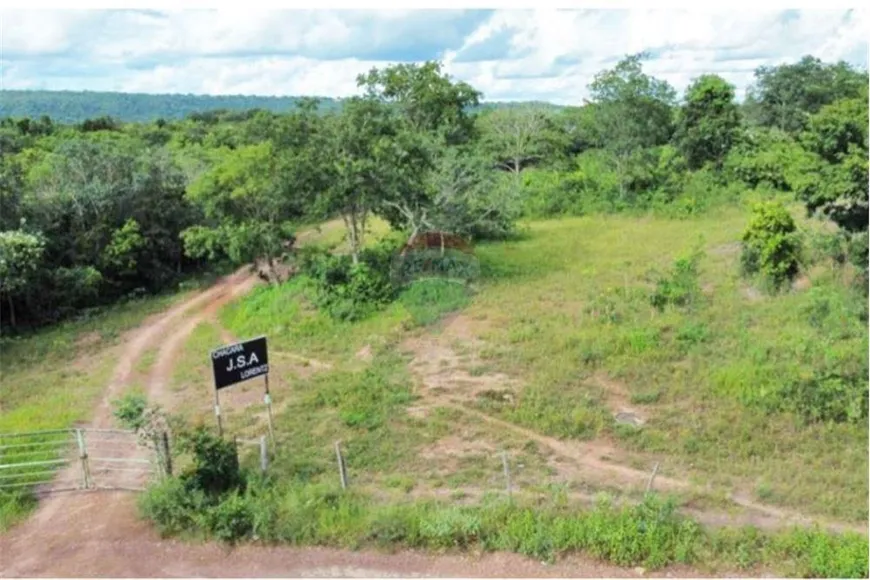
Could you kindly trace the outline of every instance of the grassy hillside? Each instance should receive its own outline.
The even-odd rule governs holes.
[[[862,305],[825,263],[815,267],[787,295],[773,298],[744,281],[738,274],[739,237],[748,215],[744,210],[731,209],[694,221],[617,217],[579,218],[531,223],[523,241],[483,244],[476,249],[484,274],[479,291],[462,313],[466,333],[437,343],[440,349],[454,350],[447,380],[455,379],[454,392],[433,392],[419,366],[407,366],[416,353],[412,336],[445,334],[437,329],[415,330],[413,311],[402,299],[382,313],[355,324],[336,322],[310,307],[304,280],[260,290],[223,312],[224,324],[237,336],[268,335],[275,350],[334,364],[333,370],[312,374],[286,358],[288,373],[275,397],[294,399],[278,422],[289,447],[310,449],[314,437],[324,454],[332,438],[344,437],[376,454],[356,465],[365,479],[408,478],[436,487],[485,482],[499,463],[492,458],[485,469],[473,462],[446,479],[427,475],[434,467],[422,450],[439,442],[461,418],[450,405],[440,409],[438,402],[455,403],[562,440],[603,441],[625,452],[626,460],[648,469],[659,460],[661,475],[690,480],[710,490],[708,500],[729,494],[858,523],[867,519],[867,425],[830,422],[808,423],[797,412],[776,410],[776,399],[791,382],[810,375],[829,360],[844,367],[866,364],[867,335],[857,315]],[[691,307],[656,310],[649,304],[659,278],[666,276],[676,258],[699,249],[698,293]],[[376,389],[380,383],[398,389],[385,404],[384,432],[376,436],[341,419],[354,414],[355,389]],[[559,479],[545,467],[549,463],[520,437],[511,442],[526,460],[530,486],[545,486]],[[434,400],[437,420],[418,421],[401,408],[420,405],[419,399]],[[614,423],[613,415],[628,408],[645,422],[639,430]],[[515,434],[496,431],[495,450]],[[360,352],[374,352],[372,367],[361,363]],[[441,356],[436,348],[421,352],[418,342],[416,357]],[[336,403],[323,403],[323,391],[335,391]],[[819,228],[817,223],[803,222],[808,231]],[[589,490],[583,481],[571,485]]]

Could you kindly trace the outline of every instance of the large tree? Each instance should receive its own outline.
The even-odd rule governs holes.
[[[359,255],[364,245],[370,215],[386,207],[386,201],[405,199],[408,192],[420,192],[419,182],[422,169],[426,164],[419,134],[411,130],[395,109],[373,97],[352,97],[345,102],[342,112],[329,116],[323,146],[324,157],[329,160],[326,168],[325,188],[317,200],[317,209],[323,214],[341,216],[344,221],[353,264],[359,263]],[[413,199],[419,199],[420,193],[409,195]]]
[[[717,167],[721,167],[725,157],[735,142],[740,128],[739,108],[735,101],[735,92],[733,86],[717,75],[703,75],[694,81],[686,91],[685,102],[679,112],[675,140],[686,159],[690,168],[698,169],[707,163],[713,163]]]
[[[865,232],[868,228],[868,122],[868,102],[865,89],[863,98],[845,99],[826,106],[809,118],[807,131],[802,135],[802,143],[808,150],[817,155],[819,160],[817,164],[803,168],[802,177],[795,185],[796,194],[807,204],[808,211],[825,215],[845,230],[851,232]]]
[[[473,119],[469,117],[469,109],[478,105],[482,94],[465,82],[455,81],[442,70],[441,62],[428,61],[422,64],[399,64],[380,69],[373,69],[366,74],[358,75],[357,84],[364,89],[367,95],[397,108],[413,130],[436,134],[447,145],[465,144],[472,137]]]
[[[555,133],[547,111],[533,105],[497,109],[480,114],[479,121],[483,148],[491,155],[495,166],[510,172],[518,182],[522,170],[529,165],[538,161],[554,150]]]
[[[595,120],[598,127],[597,133],[601,139],[600,146],[612,154],[619,180],[620,196],[624,199],[627,194],[627,184],[631,160],[641,150],[667,143],[672,136],[674,128],[673,113],[676,102],[676,94],[673,88],[666,82],[644,74],[641,64],[647,55],[642,53],[625,57],[613,68],[597,74],[590,85],[591,99],[595,106]]]
[[[806,127],[811,115],[820,111],[822,107],[844,98],[856,98],[868,83],[867,71],[857,71],[845,62],[827,64],[812,56],[805,56],[795,63],[776,66],[762,66],[755,70],[755,81],[748,91],[745,105],[749,118],[761,126],[774,127],[793,134],[799,133]]]
[[[277,167],[277,153],[269,140],[256,145],[245,146],[235,150],[222,149],[215,153],[215,166],[189,186],[188,198],[202,210],[206,222],[187,229],[183,234],[186,252],[193,257],[214,259],[224,255],[237,264],[263,259],[268,266],[269,275],[275,280],[275,260],[284,250],[283,244],[291,235],[290,222],[300,215],[298,200],[280,194]]]

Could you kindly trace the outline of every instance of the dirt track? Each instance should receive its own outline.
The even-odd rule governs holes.
[[[0,537],[0,577],[336,577],[458,576],[473,577],[637,577],[639,572],[576,558],[549,567],[517,555],[441,556],[402,552],[397,554],[340,551],[326,549],[246,546],[232,550],[217,544],[190,544],[161,539],[136,513],[134,493],[95,491],[89,492],[61,493],[45,498],[32,518]],[[94,413],[92,427],[112,427],[111,403],[129,384],[133,367],[148,349],[159,346],[157,359],[146,386],[150,398],[171,407],[171,399],[165,387],[173,365],[173,354],[200,322],[212,316],[220,306],[252,289],[257,279],[246,271],[240,271],[164,313],[152,318],[127,336],[118,348],[116,369]],[[684,575],[673,569],[660,575]]]

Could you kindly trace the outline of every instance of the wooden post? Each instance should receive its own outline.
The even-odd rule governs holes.
[[[268,373],[264,375],[265,379],[265,394],[264,401],[267,407],[267,416],[269,433],[270,439],[274,445],[274,436],[273,423],[271,402],[271,398],[269,386],[269,377]]]
[[[646,489],[646,493],[649,493],[651,491],[654,479],[657,473],[659,467],[659,463],[657,462],[654,467],[654,469],[648,481],[648,483]]]
[[[162,453],[164,457],[164,468],[166,477],[171,477],[173,469],[172,464],[172,457],[171,459],[169,440],[168,434],[165,430],[162,434]]]
[[[510,475],[509,464],[507,454],[504,450],[501,455],[502,455],[503,468],[506,484],[506,490],[510,498],[512,495],[512,489]]]
[[[268,459],[266,437],[261,435],[260,440],[260,465],[262,474],[267,472],[268,466]]]
[[[335,448],[339,471],[341,481],[342,489],[347,489],[347,476],[346,469],[343,458],[341,452],[340,445],[340,441],[335,441]]]
[[[79,450],[80,461],[82,473],[82,483],[83,489],[89,489],[89,479],[90,481],[88,462],[88,456],[84,437],[81,429],[76,429],[76,437]]]
[[[222,437],[223,435],[222,423],[220,409],[219,397],[217,388],[216,387],[214,392],[215,404],[215,414],[217,422],[219,436]]]

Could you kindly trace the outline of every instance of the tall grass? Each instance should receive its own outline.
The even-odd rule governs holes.
[[[616,507],[604,498],[591,510],[579,511],[557,498],[544,505],[526,505],[493,495],[476,506],[457,506],[434,501],[384,505],[360,491],[343,492],[330,485],[283,482],[279,484],[253,479],[244,490],[227,494],[219,503],[206,506],[195,500],[173,479],[151,488],[139,502],[143,515],[153,520],[165,536],[183,534],[235,542],[255,539],[268,543],[329,546],[358,549],[363,547],[459,550],[508,551],[547,561],[573,553],[581,553],[622,566],[642,566],[655,570],[677,563],[704,566],[713,571],[743,569],[761,565],[796,576],[858,578],[868,577],[867,539],[857,535],[836,536],[818,531],[795,530],[769,535],[750,528],[736,532],[704,531],[695,521],[676,515],[673,503],[650,495],[639,505]]]

